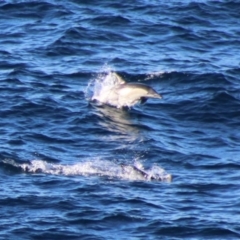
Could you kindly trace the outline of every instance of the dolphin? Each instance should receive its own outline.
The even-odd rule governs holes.
[[[104,92],[100,99],[96,99],[103,103],[111,105],[119,108],[124,107],[130,107],[138,103],[142,104],[146,102],[148,98],[162,99],[161,95],[157,93],[154,89],[149,86],[145,84],[139,83],[128,83],[121,78],[117,73],[112,72],[107,76],[111,78],[112,84],[105,92]]]
[[[171,174],[157,175],[152,174],[144,169],[134,164],[132,165],[126,165],[122,164],[120,165],[124,174],[125,173],[135,172],[135,174],[139,174],[143,179],[149,180],[162,181],[171,182],[172,180],[172,176]]]

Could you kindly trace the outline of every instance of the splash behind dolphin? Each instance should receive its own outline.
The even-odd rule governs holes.
[[[106,77],[107,81],[108,80],[107,84],[105,81],[101,86],[101,90],[97,94],[92,97],[92,100],[96,100],[102,103],[117,107],[117,108],[126,107],[131,107],[137,103],[144,103],[146,102],[148,98],[155,98],[160,99],[162,98],[160,94],[159,94],[153,89],[149,86],[145,84],[139,83],[127,83],[117,74],[113,72],[110,72]]]

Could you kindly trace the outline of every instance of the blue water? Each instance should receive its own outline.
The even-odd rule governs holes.
[[[1,215],[0,220],[0,239],[167,239],[240,239],[240,192],[239,188],[240,152],[240,17],[240,5],[238,1],[136,1],[132,2],[59,0],[39,1],[0,1],[0,135],[0,179],[1,183],[0,200]],[[128,110],[92,103],[88,97],[89,85],[110,71],[116,72],[128,82],[139,82],[149,85],[162,95],[164,99],[150,100],[143,106],[138,105]],[[157,181],[145,178],[130,169],[135,163],[152,174],[170,174],[173,181]],[[126,172],[121,168],[123,164],[130,168]]]

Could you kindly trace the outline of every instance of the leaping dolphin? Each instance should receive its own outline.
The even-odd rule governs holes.
[[[140,103],[142,104],[146,102],[148,98],[152,98],[161,99],[162,97],[161,95],[157,93],[154,89],[149,86],[145,84],[139,83],[128,83],[123,80],[119,75],[113,72],[109,73],[113,84],[114,85],[110,87],[103,93],[101,93],[105,96],[101,96],[95,99],[103,103],[118,107],[118,108],[125,107],[130,107],[136,104],[136,103]]]

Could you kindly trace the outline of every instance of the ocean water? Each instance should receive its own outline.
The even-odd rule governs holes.
[[[238,1],[176,1],[149,1],[141,0],[132,2],[59,0],[37,1],[0,0],[0,137],[0,180],[1,184],[0,199],[0,239],[169,239],[240,239],[240,192],[239,188],[240,152],[240,17],[240,5]],[[120,109],[91,101],[90,95],[99,91],[95,81],[104,80],[109,72],[117,72],[126,82],[137,82],[149,85],[162,95],[164,99],[150,99],[143,105],[137,105],[129,109]],[[134,168],[147,172],[147,177]]]

